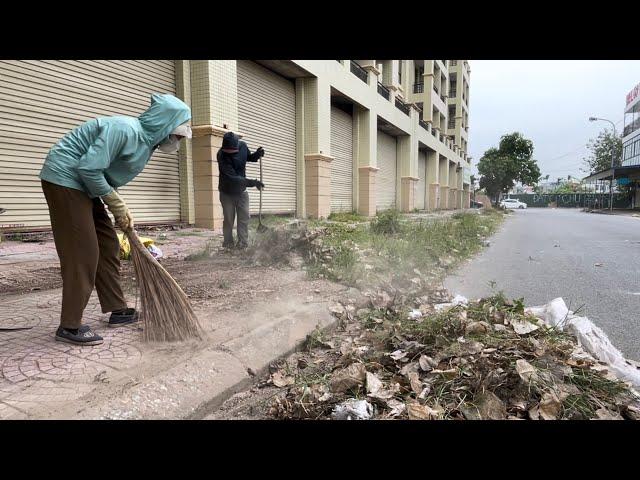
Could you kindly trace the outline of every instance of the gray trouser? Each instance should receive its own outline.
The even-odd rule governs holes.
[[[248,228],[250,216],[249,213],[249,197],[247,191],[233,195],[220,192],[220,201],[222,206],[224,219],[223,226],[224,241],[223,245],[227,247],[233,246],[233,226],[237,213],[237,233],[239,246],[248,246]]]

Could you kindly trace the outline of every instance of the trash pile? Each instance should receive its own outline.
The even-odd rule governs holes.
[[[600,330],[583,317],[574,316],[559,298],[544,307],[525,308],[522,300],[508,301],[501,293],[472,303],[459,296],[452,299],[443,288],[413,299],[379,290],[367,293],[368,301],[333,305],[331,311],[339,320],[331,335],[318,330],[308,338],[306,349],[272,366],[269,377],[262,385],[282,389],[269,408],[268,417],[282,419],[401,419],[422,420],[445,419],[520,419],[543,420],[572,419],[640,419],[640,397],[626,380],[634,383],[640,375],[636,365],[625,361]]]
[[[131,260],[131,250],[130,246],[129,241],[125,235],[121,233],[117,233],[118,237],[120,246],[119,258],[123,260]],[[143,244],[155,259],[163,258],[163,254],[160,248],[156,246],[153,239],[148,237],[139,237]]]

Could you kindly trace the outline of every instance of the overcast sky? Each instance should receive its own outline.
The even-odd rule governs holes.
[[[534,157],[538,162],[542,175],[550,174],[550,180],[570,175],[583,178],[586,174],[580,171],[588,140],[598,134],[600,130],[611,125],[606,122],[588,122],[589,115],[606,118],[616,123],[617,132],[621,133],[626,94],[640,82],[640,61],[490,61],[472,60],[470,83],[469,149],[474,167],[487,149],[498,144],[501,135],[517,130],[534,143]]]

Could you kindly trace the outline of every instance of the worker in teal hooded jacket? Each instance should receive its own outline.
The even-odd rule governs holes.
[[[103,117],[87,121],[70,132],[51,148],[40,174],[44,195],[48,203],[54,240],[60,260],[63,283],[61,322],[56,334],[56,340],[83,345],[96,345],[102,343],[102,338],[87,325],[82,325],[82,315],[95,285],[103,314],[110,312],[109,326],[119,326],[137,322],[138,314],[134,309],[128,308],[120,283],[119,241],[114,226],[105,209],[105,204],[123,232],[134,227],[133,217],[117,189],[133,180],[144,169],[156,149],[168,153],[176,152],[183,137],[191,138],[190,126],[191,112],[188,106],[176,97],[168,94],[152,94],[150,108],[137,118],[124,116]]]

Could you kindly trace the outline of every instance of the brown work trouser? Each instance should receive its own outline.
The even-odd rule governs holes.
[[[56,248],[60,261],[63,284],[63,292],[61,318],[61,327],[75,329],[81,325],[83,313],[95,285],[103,314],[128,307],[120,283],[119,243],[116,232],[100,198],[92,199],[82,191],[42,181],[42,187],[49,209],[52,229]]]

